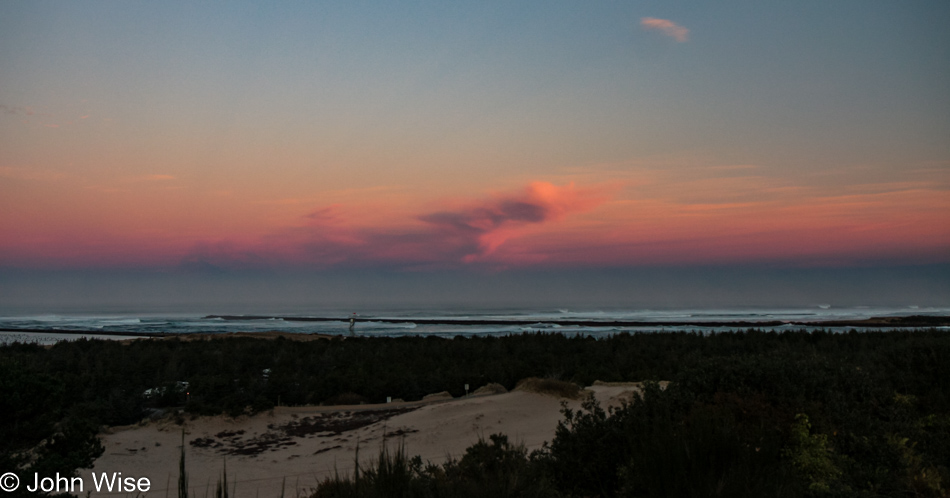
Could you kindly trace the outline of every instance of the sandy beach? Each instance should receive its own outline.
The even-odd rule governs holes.
[[[384,444],[391,449],[403,444],[409,455],[420,455],[424,461],[440,463],[451,457],[458,458],[481,437],[501,432],[533,451],[552,439],[558,422],[562,419],[562,404],[577,409],[582,402],[546,394],[516,390],[506,393],[455,398],[434,396],[420,402],[398,402],[376,405],[277,407],[268,412],[236,418],[223,416],[190,418],[186,415],[181,425],[171,417],[130,426],[110,428],[101,435],[105,451],[91,470],[83,470],[84,490],[97,497],[129,494],[97,492],[90,474],[121,472],[123,477],[148,478],[151,484],[149,496],[177,496],[178,467],[183,428],[190,495],[198,497],[211,496],[226,461],[229,484],[238,496],[279,496],[284,485],[286,497],[306,494],[322,479],[336,472],[352,474],[357,454],[362,465],[374,460]],[[604,406],[617,405],[639,388],[637,384],[590,385],[586,390]]]

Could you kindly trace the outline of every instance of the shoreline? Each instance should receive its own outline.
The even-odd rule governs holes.
[[[0,333],[51,333],[62,334],[85,335],[129,336],[157,338],[182,335],[178,334],[165,332],[146,332],[124,331],[85,330],[69,329],[46,329],[24,328],[0,328]]]
[[[373,318],[361,317],[353,319],[356,324],[369,322],[399,324],[475,326],[481,325],[508,326],[554,325],[559,326],[600,327],[608,328],[623,327],[694,327],[698,329],[728,328],[737,330],[788,326],[813,328],[832,327],[846,327],[876,329],[904,329],[942,327],[950,327],[950,316],[913,315],[896,317],[875,317],[859,320],[832,320],[798,321],[769,320],[757,321],[631,321],[619,320],[607,321],[585,320],[503,320],[481,319],[424,319],[412,320],[400,318]],[[10,334],[15,333],[113,336],[127,338],[157,338],[162,339],[181,337],[189,340],[206,339],[212,337],[244,337],[272,339],[279,337],[294,340],[318,340],[348,337],[344,334],[331,334],[312,332],[263,331],[187,332],[180,333],[76,329],[0,328],[0,334]],[[203,319],[218,319],[237,323],[256,320],[279,320],[289,322],[338,322],[345,325],[350,318],[247,315],[206,315]]]
[[[758,321],[644,321],[622,320],[603,321],[591,320],[531,320],[461,319],[421,319],[356,317],[350,318],[248,315],[206,315],[204,319],[219,319],[228,321],[279,320],[293,322],[350,322],[360,323],[371,322],[401,324],[434,325],[523,325],[528,326],[537,324],[567,326],[602,327],[642,327],[657,326],[668,327],[685,326],[708,327],[771,327],[788,325],[815,326],[836,326],[891,327],[897,325],[908,327],[950,326],[950,316],[915,315],[900,317],[873,317],[861,320],[827,320],[805,321],[766,320]]]

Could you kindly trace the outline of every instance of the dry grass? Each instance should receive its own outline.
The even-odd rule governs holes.
[[[638,389],[642,389],[644,382],[610,382],[595,380],[592,385],[595,386],[623,387],[632,387]],[[660,388],[665,390],[669,384],[669,381],[658,381]]]
[[[453,399],[453,396],[447,391],[441,391],[443,392],[428,394],[423,397],[423,401],[431,401],[442,400]]]
[[[543,379],[535,377],[531,377],[519,381],[514,390],[530,392],[571,399],[579,399],[583,397],[584,393],[580,386],[571,382],[547,378]]]
[[[496,383],[490,383],[486,385],[481,387],[480,387],[473,392],[473,396],[481,396],[503,394],[507,393],[508,391],[503,385]]]

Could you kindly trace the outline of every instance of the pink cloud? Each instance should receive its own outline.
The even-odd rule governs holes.
[[[304,216],[310,220],[310,224],[317,225],[333,224],[341,221],[340,210],[340,204],[335,204],[315,210]]]
[[[649,30],[657,30],[679,42],[684,42],[688,41],[688,36],[689,30],[686,28],[668,20],[649,17],[645,17],[641,19],[641,26]]]
[[[530,227],[557,222],[572,214],[590,210],[608,200],[615,189],[603,186],[583,188],[570,184],[560,186],[544,182],[533,182],[519,192],[495,195],[487,199],[472,201],[462,205],[422,214],[399,226],[379,226],[355,227],[347,224],[343,210],[338,204],[317,209],[306,215],[306,225],[286,229],[266,237],[252,248],[240,251],[228,250],[228,254],[241,253],[241,257],[222,257],[222,251],[209,252],[207,247],[202,247],[185,260],[190,263],[197,261],[226,265],[256,261],[247,254],[261,254],[260,259],[280,263],[300,263],[318,266],[351,265],[395,265],[405,267],[447,267],[490,260],[491,255],[508,240],[521,236]]]
[[[471,250],[461,259],[467,263],[478,260],[492,253],[507,240],[518,235],[519,227],[559,220],[570,213],[589,210],[607,200],[606,192],[601,189],[577,189],[573,183],[563,186],[558,186],[545,182],[533,182],[517,195],[500,196],[492,200],[461,209],[431,213],[418,217],[423,221],[430,224],[439,233],[446,237],[461,241]]]

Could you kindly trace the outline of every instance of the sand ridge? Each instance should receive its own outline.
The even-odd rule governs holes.
[[[269,412],[235,418],[223,416],[188,418],[180,425],[170,418],[131,426],[111,428],[100,436],[106,451],[96,462],[91,472],[121,472],[123,476],[148,477],[152,484],[147,496],[177,496],[178,469],[183,428],[190,493],[194,497],[212,496],[226,460],[228,479],[237,496],[279,497],[283,486],[288,497],[308,494],[318,482],[334,473],[352,474],[357,453],[362,466],[376,458],[384,443],[391,449],[403,444],[409,455],[420,455],[424,461],[440,463],[451,457],[458,458],[481,437],[501,432],[533,451],[552,439],[557,425],[563,418],[561,407],[579,408],[581,402],[531,392],[516,391],[507,393],[422,402],[404,402],[374,405],[277,407]],[[637,384],[593,385],[588,390],[605,406],[618,404],[640,389]],[[82,470],[85,491],[92,490],[92,496],[109,496],[127,493],[96,493],[89,470]]]

